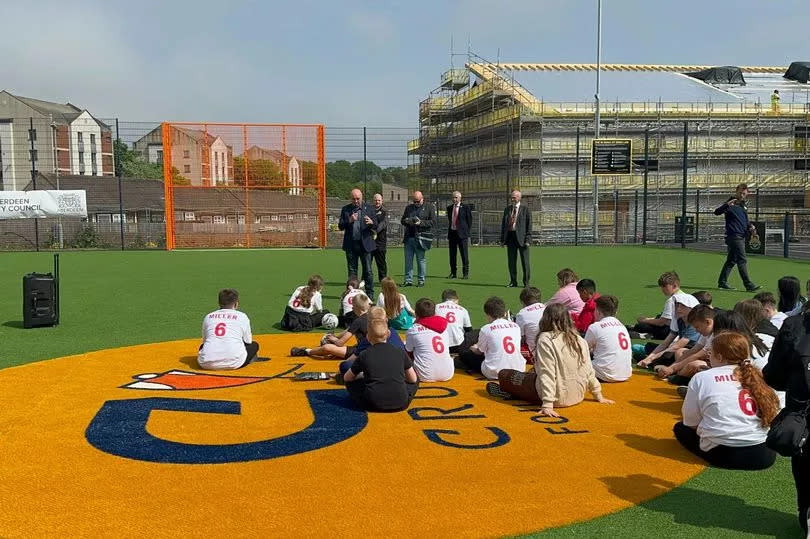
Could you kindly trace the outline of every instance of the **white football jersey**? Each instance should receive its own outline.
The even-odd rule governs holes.
[[[447,332],[448,336],[449,346],[458,346],[464,341],[464,327],[472,327],[469,314],[466,308],[453,301],[449,300],[435,305],[435,315],[446,318],[448,322]]]
[[[201,368],[212,369],[233,369],[241,367],[247,358],[245,344],[252,342],[252,332],[249,318],[242,312],[232,309],[220,309],[205,316],[202,323],[202,332],[203,344],[198,353],[198,362]]]
[[[675,313],[675,300],[673,296],[669,297],[666,301],[661,314],[660,317],[668,319],[672,321],[676,318]]]
[[[305,286],[299,286],[290,297],[288,303],[288,307],[298,312],[300,312],[312,314],[323,310],[322,301],[322,295],[320,291],[315,291],[310,301],[309,307],[304,307],[300,301],[300,295]]]
[[[350,289],[343,298],[341,302],[341,313],[345,315],[353,311],[353,301],[356,296],[360,294],[365,294],[364,289]]]
[[[449,352],[449,327],[442,333],[438,333],[416,322],[406,333],[405,340],[405,350],[411,352],[413,357],[413,367],[420,381],[425,382],[446,381],[452,379],[454,372],[454,364]]]
[[[748,391],[743,389],[734,376],[735,365],[722,365],[698,373],[691,379],[682,409],[683,421],[686,426],[696,428],[699,436],[701,450],[708,451],[719,445],[734,447],[744,447],[764,443],[768,430],[760,425],[756,403]]]
[[[607,317],[590,325],[584,337],[592,352],[592,365],[597,377],[601,380],[611,382],[619,382],[628,380],[632,373],[632,352],[630,336],[624,324],[614,317]]]
[[[498,372],[504,369],[512,369],[524,372],[526,362],[520,351],[520,344],[521,334],[519,326],[515,323],[504,319],[499,319],[485,325],[480,330],[477,346],[485,357],[481,367],[482,374],[487,378],[495,380],[498,378]]]
[[[539,302],[522,308],[515,317],[515,322],[519,327],[524,341],[532,351],[533,356],[536,346],[537,336],[539,332],[539,323],[545,310],[545,305]]]
[[[776,312],[774,316],[770,318],[770,322],[778,329],[780,329],[784,321],[787,317],[786,313],[780,312]]]

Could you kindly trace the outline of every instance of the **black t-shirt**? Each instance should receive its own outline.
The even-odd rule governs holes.
[[[412,367],[412,361],[402,349],[386,343],[378,343],[363,351],[351,367],[351,371],[356,375],[363,373],[365,380],[365,396],[370,405],[379,410],[402,410],[409,404],[408,393],[405,378],[405,371]]]
[[[353,321],[346,331],[350,332],[359,341],[366,336],[368,324],[367,313],[365,313]]]

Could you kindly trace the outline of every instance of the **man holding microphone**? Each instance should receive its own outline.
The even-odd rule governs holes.
[[[344,231],[343,248],[346,254],[348,278],[357,276],[358,258],[362,265],[363,274],[362,278],[365,282],[365,292],[370,299],[374,296],[372,265],[372,253],[376,248],[373,233],[376,229],[377,224],[375,210],[363,201],[363,193],[358,189],[352,189],[351,194],[352,202],[342,208],[337,228]]]
[[[725,215],[725,242],[727,246],[727,258],[718,279],[718,287],[727,290],[735,290],[728,283],[728,278],[735,265],[737,265],[740,276],[747,291],[751,292],[761,288],[750,280],[747,270],[747,261],[745,251],[745,239],[754,229],[753,224],[749,221],[746,209],[746,202],[749,195],[748,184],[742,183],[737,186],[735,196],[731,197],[714,211],[715,215]]]

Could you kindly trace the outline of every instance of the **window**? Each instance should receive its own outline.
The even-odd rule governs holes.
[[[228,215],[226,221],[230,224],[235,224],[237,221],[237,216],[235,215]]]
[[[798,159],[794,160],[794,170],[810,170],[810,158],[806,159]]]
[[[157,164],[162,164],[163,162],[163,150],[161,149],[159,150],[157,150]]]
[[[97,214],[96,217],[96,221],[99,223],[111,223],[112,221],[111,214]]]
[[[77,132],[77,138],[79,143],[82,143],[83,141],[83,133],[81,132]]]
[[[240,214],[240,215],[237,216],[237,220],[238,224],[242,225],[245,224],[245,216]]]
[[[204,223],[212,223],[212,217],[210,216],[202,216],[200,220]]]
[[[184,166],[184,173],[189,173],[191,172],[190,167],[191,166],[187,164],[185,165]]]
[[[213,222],[216,224],[225,224],[226,220],[225,216],[219,215],[215,215],[213,218]]]
[[[96,164],[96,153],[91,153],[91,164],[95,166]]]
[[[84,152],[80,152],[82,151],[78,152],[78,160],[79,164],[84,164]]]
[[[194,212],[184,212],[184,220],[187,221],[193,221],[195,220],[195,216]]]
[[[90,135],[90,139],[91,151],[95,151],[95,134],[91,133]]]
[[[188,150],[183,150],[183,158],[188,159],[190,158],[190,151]]]
[[[121,221],[121,214],[119,213],[114,213],[116,214],[112,214],[112,222],[115,223],[120,223]]]

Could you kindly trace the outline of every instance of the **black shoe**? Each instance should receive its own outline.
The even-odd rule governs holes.
[[[736,290],[736,288],[732,287],[726,283],[721,283],[717,285],[719,289],[730,290]]]
[[[401,285],[401,286],[406,287],[410,287],[414,285],[410,282],[406,282]]]
[[[447,279],[457,279],[456,274],[455,274],[452,273],[447,276]]]
[[[305,357],[308,355],[306,349],[301,347],[293,347],[290,351],[290,356],[293,357]]]
[[[415,286],[420,287],[424,287],[425,282],[420,282]]]
[[[509,284],[505,286],[509,288],[517,287],[517,284],[515,283],[509,283]]]
[[[746,287],[746,291],[751,292],[757,291],[757,290],[761,289],[761,286],[759,285],[755,285],[755,284],[749,287]]]
[[[513,400],[514,396],[500,388],[499,384],[496,382],[488,382],[486,385],[486,390],[489,395],[494,397],[499,398],[506,400]]]

